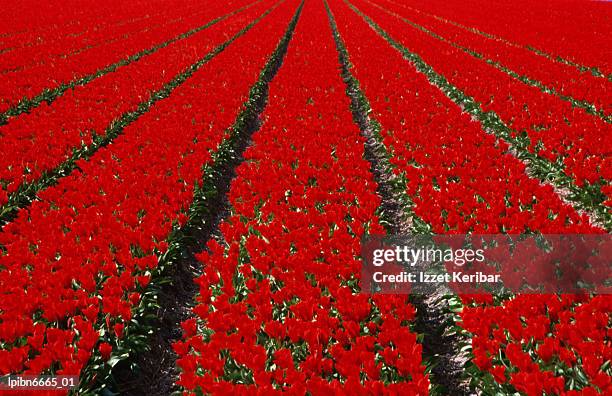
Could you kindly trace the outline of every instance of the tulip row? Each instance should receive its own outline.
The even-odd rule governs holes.
[[[570,65],[584,72],[610,79],[612,75],[612,66],[608,54],[600,49],[610,47],[610,38],[606,33],[610,15],[610,7],[605,1],[578,2],[565,2],[562,7],[554,0],[539,1],[536,5],[526,0],[516,0],[511,3],[486,2],[479,0],[457,1],[413,1],[407,2],[420,10],[469,27],[498,40],[506,40],[550,59]]]
[[[449,42],[454,46],[486,62],[524,82],[561,97],[577,105],[593,111],[599,110],[603,113],[609,115],[612,111],[612,82],[586,73],[582,73],[569,65],[557,62],[553,62],[526,49],[488,38],[431,17],[416,12],[402,4],[395,3],[391,0],[384,0],[376,2],[382,9],[395,13],[403,18],[415,28],[420,29],[441,40]]]
[[[361,0],[350,3],[373,27],[425,73],[433,83],[445,91],[448,96],[482,122],[490,132],[510,143],[517,156],[527,162],[530,171],[543,180],[552,179],[557,186],[571,189],[569,197],[577,207],[592,211],[604,225],[612,222],[612,217],[608,206],[612,204],[612,199],[608,195],[612,186],[608,183],[612,178],[610,158],[605,140],[612,125],[569,104],[513,79],[508,75],[419,30],[411,28],[399,19]]]
[[[200,289],[193,318],[182,323],[185,338],[173,345],[182,371],[179,382],[186,394],[231,393],[255,394],[288,391],[298,394],[329,394],[347,391],[357,394],[378,394],[386,392],[427,395],[429,382],[421,362],[421,347],[408,326],[415,313],[405,296],[369,296],[358,294],[359,246],[362,232],[382,232],[376,213],[380,203],[369,164],[364,158],[364,139],[351,119],[350,102],[338,70],[337,53],[322,1],[308,1],[305,5],[282,67],[270,86],[269,103],[263,114],[264,124],[245,153],[229,192],[231,215],[220,224],[221,242],[210,241],[207,251],[198,256],[204,271],[196,281]]]
[[[80,23],[75,26],[67,26],[63,29],[56,30],[55,35],[41,34],[33,42],[23,38],[19,41],[13,42],[11,47],[5,47],[0,60],[0,74],[6,74],[26,70],[32,67],[42,65],[58,59],[66,59],[77,54],[127,38],[152,28],[156,28],[171,19],[178,19],[176,15],[168,15],[168,12],[152,9],[151,13],[142,17],[142,5],[137,5],[132,9],[126,10],[126,15],[118,18],[117,15],[105,15],[105,19],[92,20],[85,15],[72,17]]]
[[[229,16],[204,29],[125,66],[112,73],[107,74],[86,85],[71,90],[48,106],[44,104],[21,116],[9,120],[8,124],[0,127],[0,150],[6,154],[0,160],[0,209],[0,216],[29,203],[29,198],[38,189],[54,182],[58,175],[67,173],[76,160],[89,157],[102,145],[107,144],[120,134],[127,125],[149,109],[156,101],[164,97],[164,91],[175,76],[182,73],[213,49],[234,34],[272,4],[269,0],[258,3],[235,15]]]
[[[160,14],[158,2],[137,1],[127,4],[112,1],[102,4],[98,8],[88,7],[61,7],[58,1],[50,1],[42,4],[32,0],[21,0],[10,7],[4,7],[2,11],[5,18],[0,29],[0,52],[5,53],[24,47],[36,46],[69,38],[78,38],[92,33],[95,29],[115,26],[119,27]],[[101,18],[102,14],[109,19]]]
[[[414,214],[430,226],[435,233],[517,233],[521,232],[578,233],[603,232],[588,225],[588,220],[560,201],[551,189],[525,176],[523,165],[507,152],[507,145],[494,140],[429,82],[425,75],[420,75],[358,16],[338,0],[333,0],[330,4],[353,65],[352,73],[357,79],[371,106],[371,116],[379,122],[384,143],[392,153],[391,162],[395,167],[395,172],[404,178]],[[606,328],[610,315],[609,299],[604,297],[588,300],[565,297],[520,296],[508,302],[493,305],[491,299],[465,298],[462,326],[474,335],[472,346],[475,366],[466,371],[480,390],[508,392],[513,389],[530,394],[554,393],[558,391],[581,389],[585,392],[609,390],[610,372],[604,363],[610,358],[609,332]],[[530,363],[524,357],[537,350],[543,341],[555,357]],[[532,308],[541,315],[527,322],[523,321]],[[544,364],[559,361],[558,356],[564,356],[566,366]],[[548,315],[548,325],[541,326],[542,315]],[[595,313],[596,320],[590,322],[586,317]],[[489,340],[492,333],[498,338],[495,343]],[[519,353],[521,343],[530,345]],[[489,306],[485,308],[476,304],[486,302]],[[504,356],[509,353],[512,357],[509,362]]]
[[[48,372],[78,374],[86,364],[104,364],[129,330],[132,311],[138,304],[158,263],[156,255],[163,255],[167,247],[165,239],[172,230],[186,221],[185,212],[193,199],[194,185],[202,177],[202,166],[210,161],[211,154],[229,133],[229,129],[248,97],[250,85],[256,80],[268,54],[272,51],[295,9],[294,1],[277,4],[184,73],[170,97],[157,103],[151,110],[129,126],[113,145],[99,150],[89,161],[78,161],[79,169],[39,195],[41,200],[4,227],[1,234],[0,285],[3,295],[0,305],[0,374]],[[266,23],[258,22],[267,17]]]
[[[501,304],[490,299],[464,298],[466,306],[461,314],[461,326],[472,334],[473,363],[481,370],[491,374],[490,386],[502,394],[515,390],[528,395],[554,394],[559,395],[603,395],[612,393],[612,371],[609,363],[612,358],[612,349],[609,323],[612,312],[612,300],[607,294],[591,298],[569,295],[519,295]]]
[[[584,232],[591,229],[585,216],[580,216],[570,206],[563,204],[550,188],[527,176],[524,165],[508,152],[508,145],[487,133],[441,91],[429,82],[426,75],[420,73],[381,37],[374,32],[361,17],[335,0],[332,3],[341,35],[345,41],[350,58],[355,67],[353,71],[372,107],[373,115],[382,125],[384,144],[392,150],[391,163],[396,166],[396,171],[405,173],[408,192],[415,204],[415,213],[432,225],[434,233],[456,232],[461,233],[518,233],[530,230]],[[358,43],[371,43],[378,56],[373,60],[372,50],[365,46],[359,47]]]
[[[170,8],[175,10],[158,16],[147,22],[148,27],[142,31],[137,31],[125,38],[118,40],[106,40],[108,42],[89,51],[80,52],[71,56],[64,56],[57,59],[45,59],[43,63],[24,69],[5,72],[0,75],[0,112],[6,112],[10,115],[17,115],[30,108],[34,104],[54,99],[56,91],[63,93],[68,89],[86,83],[99,76],[110,72],[165,45],[169,41],[175,41],[179,35],[201,27],[211,20],[236,8],[233,3],[229,6],[225,4],[217,4],[206,8],[202,11],[185,16],[176,13],[181,7]],[[11,68],[18,59],[28,59],[32,54],[16,54],[17,59],[11,59],[10,53],[5,54]],[[32,49],[36,54],[40,50]]]

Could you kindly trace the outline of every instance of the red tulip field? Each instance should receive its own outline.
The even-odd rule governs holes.
[[[612,216],[612,2],[568,0],[533,2],[525,0],[226,0],[41,1],[19,0],[0,5],[0,395],[369,395],[612,395]],[[414,236],[519,236],[540,241],[548,235],[589,237],[597,247],[572,249],[557,242],[511,250],[522,262],[511,270],[496,266],[505,282],[502,292],[469,292],[450,282],[448,288],[420,289],[414,285],[392,292],[364,286],[387,281],[364,257],[367,237]],[[538,246],[555,258],[554,276],[568,276],[588,292],[564,289],[546,277],[544,259],[532,253]],[[546,281],[547,288],[522,291],[512,279]],[[452,279],[448,265],[429,283]],[[378,259],[400,263],[400,246],[392,260],[381,248]]]

